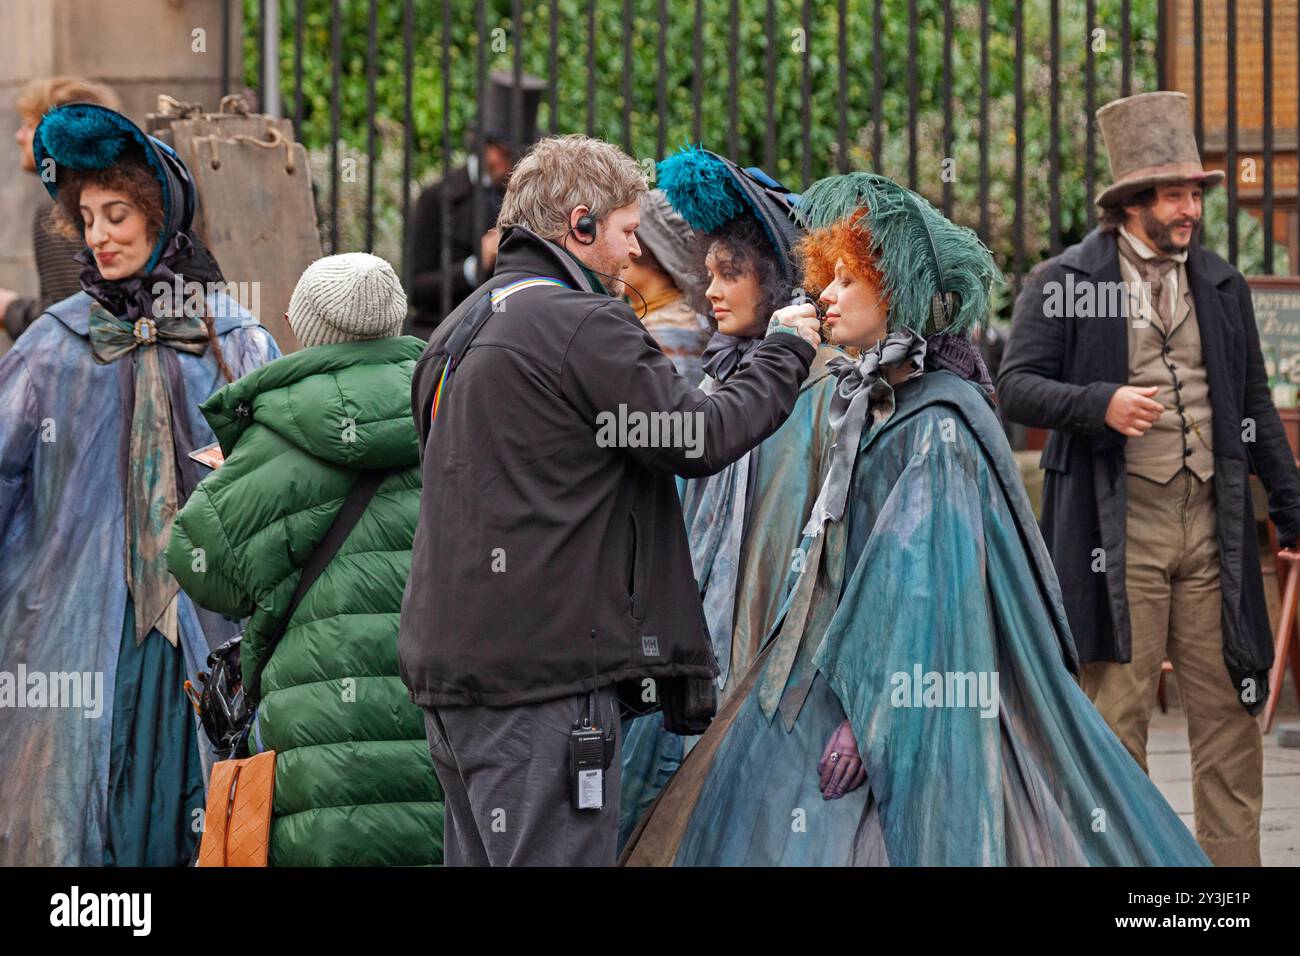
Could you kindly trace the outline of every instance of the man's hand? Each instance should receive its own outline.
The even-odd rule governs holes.
[[[498,249],[499,237],[499,230],[494,227],[481,237],[480,244],[479,266],[481,275],[487,275],[493,270]]]
[[[830,736],[817,768],[820,775],[819,788],[825,800],[837,799],[859,787],[866,780],[866,769],[862,764],[850,722],[846,718]]]
[[[811,302],[782,308],[773,313],[767,329],[767,334],[778,332],[786,334],[797,334],[815,347],[820,344],[820,320],[815,307]]]
[[[1112,396],[1108,405],[1104,423],[1119,433],[1129,437],[1139,437],[1149,430],[1164,412],[1164,407],[1152,397],[1159,391],[1156,386],[1148,387],[1121,386]]]

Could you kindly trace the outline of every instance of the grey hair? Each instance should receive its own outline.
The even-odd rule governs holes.
[[[513,225],[525,226],[544,238],[557,240],[569,231],[571,210],[586,205],[595,221],[601,222],[613,211],[638,201],[648,189],[645,176],[635,160],[612,144],[580,134],[542,138],[514,167],[497,221],[498,229]]]

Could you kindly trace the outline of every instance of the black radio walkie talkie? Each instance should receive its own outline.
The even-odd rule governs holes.
[[[596,686],[598,672],[595,657],[595,629],[591,633],[593,653],[593,686],[588,695],[586,711],[580,719],[574,721],[570,735],[568,764],[571,807],[578,810],[600,810],[604,808],[604,784],[605,772],[612,764],[616,740],[616,732],[612,722],[608,729],[601,728],[596,722]],[[618,718],[611,714],[611,720]]]

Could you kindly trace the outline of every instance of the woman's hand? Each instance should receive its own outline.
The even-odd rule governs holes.
[[[819,788],[825,800],[837,799],[861,786],[866,778],[866,771],[861,761],[850,722],[846,718],[829,737],[817,769],[820,775]]]

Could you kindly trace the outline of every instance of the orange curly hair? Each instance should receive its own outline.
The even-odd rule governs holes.
[[[833,281],[836,261],[842,259],[846,268],[858,279],[870,282],[878,291],[882,305],[888,311],[889,300],[884,288],[884,276],[876,266],[876,258],[871,249],[872,241],[870,233],[865,224],[861,222],[867,211],[865,207],[859,207],[852,217],[806,234],[796,244],[796,253],[803,269],[803,284],[807,290],[819,293]]]

